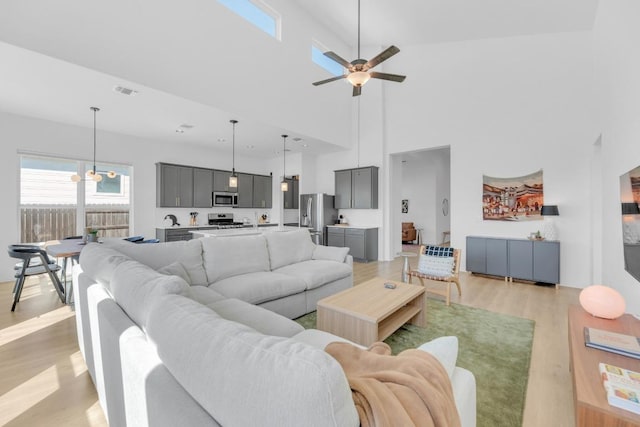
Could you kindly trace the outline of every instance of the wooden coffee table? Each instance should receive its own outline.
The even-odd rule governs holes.
[[[317,309],[317,329],[332,333],[362,345],[368,346],[377,341],[382,341],[406,323],[422,326],[426,326],[425,307],[426,298],[424,287],[399,282],[376,277],[368,281],[349,289],[320,300]],[[396,289],[388,289],[384,287],[384,283],[392,283],[396,285]]]
[[[640,416],[632,412],[617,408],[608,404],[605,391],[600,376],[598,366],[600,362],[640,372],[640,360],[596,349],[586,347],[584,343],[584,335],[583,330],[585,326],[636,336],[640,336],[640,321],[629,314],[624,315],[618,319],[608,320],[593,317],[577,305],[570,305],[568,314],[570,362],[573,380],[573,388],[576,426],[585,427],[628,427],[640,425]]]

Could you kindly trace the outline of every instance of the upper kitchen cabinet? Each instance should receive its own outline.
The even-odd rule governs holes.
[[[193,168],[189,167],[162,163],[157,163],[156,168],[157,184],[156,205],[159,207],[192,207],[194,202],[193,195]]]
[[[238,173],[238,185],[237,189],[238,195],[238,208],[253,208],[253,186],[254,176],[250,174],[242,173]]]
[[[254,175],[253,178],[253,208],[272,208],[272,176]]]
[[[231,171],[213,170],[213,183],[214,191],[229,192],[237,192],[237,188],[229,188],[229,179],[231,175]]]
[[[197,168],[193,168],[193,207],[206,208],[212,207],[213,177],[213,170]]]
[[[299,199],[299,180],[296,176],[289,178],[284,178],[288,184],[288,191],[283,193],[283,207],[286,209],[298,209]]]
[[[378,209],[378,167],[373,166],[353,169],[335,171],[335,208],[342,209],[348,208],[359,209]]]

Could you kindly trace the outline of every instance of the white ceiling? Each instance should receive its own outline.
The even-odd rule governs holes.
[[[13,34],[6,34],[0,40],[0,110],[12,113],[81,126],[92,127],[91,105],[100,107],[97,128],[156,140],[195,143],[230,151],[231,129],[229,118],[239,119],[236,131],[237,154],[262,157],[274,157],[283,144],[279,134],[289,133],[292,151],[320,153],[338,150],[340,146],[250,118],[240,117],[199,102],[170,94],[144,85],[144,80],[135,83],[107,74],[2,42],[14,39]],[[362,45],[386,46],[392,44],[401,47],[414,44],[451,42],[465,40],[558,32],[587,31],[592,28],[598,0],[412,0],[384,1],[362,0]],[[296,0],[299,6],[350,46],[356,46],[357,0]],[[38,34],[40,26],[34,16],[33,28],[14,37],[24,39],[36,51],[47,51],[47,46],[56,41],[57,34]],[[19,12],[22,17],[31,13],[26,1],[0,2],[0,14],[10,17],[12,12]],[[115,86],[129,87],[141,92],[137,97],[127,97],[112,91]],[[69,16],[77,15],[77,5],[73,1],[55,2],[56,8],[69,8]],[[86,34],[102,44],[111,42],[108,34]],[[196,126],[180,135],[174,131],[182,124],[191,124]],[[76,55],[83,50],[69,46],[64,48]],[[38,19],[46,19],[46,10],[38,9]],[[211,46],[205,45],[189,47],[205,51]],[[207,88],[209,80],[196,82]],[[348,52],[337,52],[350,60]],[[296,137],[303,141],[294,143]],[[309,82],[317,79],[309,76]],[[226,138],[226,143],[217,141]]]

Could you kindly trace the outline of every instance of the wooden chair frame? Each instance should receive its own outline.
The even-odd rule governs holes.
[[[451,284],[454,282],[458,290],[459,296],[461,296],[461,289],[459,281],[459,273],[461,250],[459,249],[454,249],[453,253],[454,263],[452,274],[446,277],[437,277],[423,274],[416,270],[410,270],[408,274],[409,282],[410,284],[413,276],[419,278],[420,282],[425,288],[426,292],[446,297],[446,305],[450,307],[450,302]],[[427,279],[434,282],[442,282],[446,283],[446,289],[428,289],[423,279]],[[421,245],[418,254],[420,255],[425,253],[425,245]]]

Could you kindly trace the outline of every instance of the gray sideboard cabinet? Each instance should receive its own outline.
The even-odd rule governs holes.
[[[486,237],[468,236],[466,251],[466,268],[468,272],[500,276],[510,280],[517,279],[554,284],[558,284],[560,280],[560,243],[556,241],[542,241],[523,239],[507,239]]]

